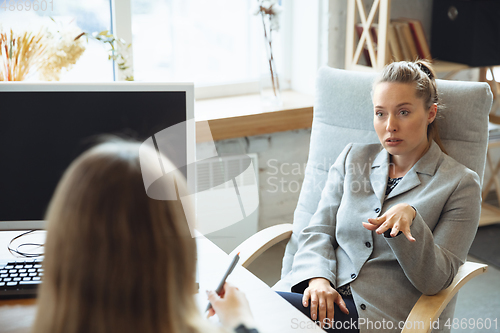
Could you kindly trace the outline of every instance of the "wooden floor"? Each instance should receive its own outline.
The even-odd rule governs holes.
[[[491,191],[488,195],[483,201],[481,212],[481,218],[480,216],[479,226],[482,226],[491,224],[500,223],[500,209],[495,191]]]

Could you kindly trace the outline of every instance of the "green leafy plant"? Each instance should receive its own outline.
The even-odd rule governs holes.
[[[84,32],[75,38],[75,41],[83,36],[87,37],[87,43],[89,38],[100,42],[106,45],[109,45],[108,56],[108,60],[112,60],[116,62],[118,69],[124,71],[130,68],[128,54],[131,50],[131,43],[127,43],[122,39],[118,38],[112,34],[107,30],[104,31],[91,33]],[[133,75],[127,75],[125,79],[127,81],[134,81]]]

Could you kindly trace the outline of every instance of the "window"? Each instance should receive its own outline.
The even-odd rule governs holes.
[[[0,8],[0,22],[4,32],[12,29],[17,32],[38,32],[41,27],[47,27],[54,29],[69,24],[75,24],[85,32],[90,32],[106,30],[110,30],[111,21],[110,10],[110,0],[63,1],[49,0],[29,0],[23,1],[17,0],[10,3],[21,4],[17,6],[10,6],[8,0]],[[100,43],[90,39],[85,52],[73,68],[69,71],[62,70],[61,81],[113,81],[113,65],[108,59],[106,47]],[[32,77],[28,80],[36,80],[36,76]],[[51,16],[56,22],[52,21]]]
[[[126,40],[127,44],[132,41],[134,78],[138,81],[194,82],[197,88],[205,86],[209,95],[225,95],[231,88],[235,93],[258,92],[260,76],[270,71],[265,52],[261,17],[252,14],[257,5],[257,0],[126,0],[115,0],[114,6],[119,7],[115,21],[125,33],[118,38],[123,38],[127,30],[132,33],[132,40]],[[11,28],[17,31],[37,31],[42,26],[58,27],[51,21],[51,17],[61,24],[73,23],[85,32],[112,31],[111,0],[62,1],[50,0],[9,0],[16,3],[24,1],[31,3],[52,1],[46,10],[20,10],[0,9],[0,21],[5,31]],[[61,81],[113,81],[113,63],[107,59],[108,46],[89,38],[87,49],[74,67],[61,75]],[[281,78],[285,76],[282,39],[284,23],[280,31],[274,34],[273,43],[274,55]],[[132,16],[122,15],[126,10],[130,2]],[[282,87],[286,86],[285,80],[281,81]],[[280,22],[284,22],[283,15]]]
[[[211,1],[201,0],[132,0],[132,19],[134,74],[135,80],[146,81],[193,81],[197,87],[259,81],[260,73],[268,70],[264,48],[264,39],[260,17],[253,15],[252,10],[257,4],[257,0],[215,0]],[[281,42],[279,32],[274,39],[276,60],[281,67],[285,65],[279,61]]]

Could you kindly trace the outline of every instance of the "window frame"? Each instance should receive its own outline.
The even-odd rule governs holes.
[[[254,94],[260,92],[260,82],[257,80],[250,80],[246,81],[237,81],[224,84],[219,84],[195,86],[195,98],[198,100],[213,98],[227,97],[246,94]],[[111,0],[111,11],[112,33],[128,42],[132,42],[132,23],[131,0]],[[282,21],[283,53],[291,55],[292,45],[292,35],[291,31],[292,27],[292,6],[293,2],[290,0],[284,0]],[[291,67],[292,62],[291,57],[283,56],[284,66],[284,70],[281,74],[283,79],[281,84],[283,90],[290,89]],[[116,62],[114,65],[114,77],[115,81],[121,81],[125,79],[125,75],[117,69]],[[133,43],[132,43],[130,55],[130,63],[133,64]]]
[[[131,0],[111,0],[111,33],[126,41],[128,43],[132,43],[132,23]],[[122,71],[118,70],[118,66],[114,60],[114,81],[124,81],[126,75]],[[133,64],[133,43],[130,48],[130,52],[129,59],[130,63]],[[130,71],[131,75],[133,75],[133,65]]]

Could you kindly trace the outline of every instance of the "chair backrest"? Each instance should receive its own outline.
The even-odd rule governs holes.
[[[282,277],[290,271],[294,255],[297,250],[297,237],[301,230],[306,227],[317,208],[329,169],[345,146],[350,142],[361,143],[375,143],[380,142],[373,127],[373,106],[371,98],[372,85],[378,74],[351,71],[322,67],[318,72],[316,83],[316,93],[309,155],[304,180],[297,207],[294,214],[293,233],[286,249],[283,261]],[[437,85],[442,104],[445,106],[442,119],[438,119],[440,137],[449,155],[478,174],[482,182],[485,165],[488,136],[488,115],[493,101],[489,84],[476,82],[437,80]]]

